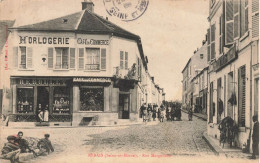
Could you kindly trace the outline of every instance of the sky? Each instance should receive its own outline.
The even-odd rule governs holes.
[[[152,77],[154,76],[156,85],[157,83],[162,89],[163,87],[166,94],[166,100],[181,100],[182,96],[182,71],[188,60],[193,54],[194,50],[202,46],[202,42],[206,37],[206,32],[209,25],[207,19],[209,11],[208,4],[208,0],[149,0],[149,4],[144,14],[136,20],[125,22],[118,19],[107,14],[106,9],[102,0],[92,0],[95,5],[94,8],[94,12],[101,16],[106,17],[112,22],[125,29],[141,37],[144,53],[148,58],[148,70]],[[16,19],[15,26],[30,24],[39,22],[77,12],[81,10],[81,2],[84,0],[0,0],[0,20],[8,20]]]

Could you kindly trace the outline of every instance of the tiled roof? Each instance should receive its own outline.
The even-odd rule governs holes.
[[[82,10],[82,11],[72,14],[58,18],[38,23],[29,25],[14,27],[13,29],[27,30],[44,31],[71,31],[83,33],[104,34],[111,34],[132,39],[139,39],[139,36],[138,36],[127,31],[121,28],[109,21],[87,10]]]

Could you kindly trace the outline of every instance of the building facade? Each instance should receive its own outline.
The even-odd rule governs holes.
[[[1,59],[8,67],[1,69],[1,73],[4,77],[1,81],[1,89],[3,90],[2,113],[9,116],[9,125],[21,124],[23,122],[29,125],[33,125],[37,122],[39,110],[48,110],[49,114],[48,121],[50,125],[70,125],[74,126],[83,125],[116,125],[122,120],[132,121],[137,122],[140,118],[140,113],[139,109],[141,104],[145,102],[145,98],[147,91],[146,85],[147,81],[146,76],[148,71],[140,37],[125,30],[95,14],[93,11],[94,4],[91,2],[82,2],[82,11],[69,15],[55,19],[35,24],[9,28],[8,47],[8,60],[6,60],[2,54]]]
[[[197,80],[195,80],[196,76],[206,67],[208,66],[207,61],[207,45],[204,40],[202,43],[202,47],[196,50],[195,50],[193,55],[188,61],[182,72],[183,76],[182,84],[183,84],[182,103],[184,107],[190,107],[191,105],[195,105],[197,104],[196,99],[200,98],[199,97],[199,85]]]
[[[228,116],[232,118],[238,126],[239,130],[236,136],[235,142],[238,147],[242,147],[242,145],[247,143],[251,138],[250,131],[253,128],[252,115],[258,115],[258,100],[259,96],[258,87],[259,76],[258,73],[259,61],[258,57],[259,51],[259,0],[254,0],[250,1],[244,0],[211,0],[209,7],[209,15],[208,19],[211,27],[208,30],[208,61],[209,65],[208,74],[208,126],[207,130],[209,135],[219,139],[219,135],[218,124],[223,118]]]

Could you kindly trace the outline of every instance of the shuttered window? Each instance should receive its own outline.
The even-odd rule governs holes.
[[[238,122],[240,127],[245,127],[245,116],[246,100],[246,68],[247,67],[243,66],[239,68],[238,75],[238,96],[239,100],[238,98],[239,103],[237,104],[239,104],[238,109],[239,107],[239,114],[238,116],[239,120]]]
[[[18,67],[18,47],[13,47],[13,67],[16,68]]]
[[[79,48],[78,62],[78,69],[84,69],[84,48]]]
[[[128,69],[128,52],[125,52],[125,69]]]
[[[48,48],[48,68],[52,69],[53,67],[53,48]]]
[[[127,71],[128,67],[128,52],[120,51],[120,69],[126,69]]]
[[[106,70],[106,49],[101,49],[101,70]]]
[[[122,51],[120,51],[120,69],[123,69],[124,67],[124,52]]]
[[[207,60],[210,61],[211,60],[210,57],[210,29],[207,29]]]
[[[70,48],[70,67],[71,69],[75,69],[75,48]]]
[[[222,25],[223,21],[223,16],[222,14],[219,18],[219,53],[220,55],[223,51],[223,43],[222,38],[223,40],[223,23]]]
[[[86,70],[100,70],[100,49],[96,48],[86,48],[87,59],[85,67]]]
[[[33,68],[33,51],[32,47],[28,47],[27,50],[27,54],[26,61],[27,63],[26,68],[30,69]]]
[[[233,33],[234,28],[234,24],[233,9],[233,0],[226,0],[225,11],[226,11],[225,18],[225,45],[231,45],[233,43],[234,37],[234,31]]]
[[[212,26],[211,24],[211,30],[210,28],[211,34],[211,48],[210,46],[211,52],[211,60],[215,58],[216,51],[215,50],[215,32],[216,28],[214,23]]]
[[[69,67],[68,62],[69,64],[68,48],[55,48],[56,55],[55,60],[56,60],[55,65],[55,69],[68,69]]]
[[[258,37],[259,37],[259,0],[252,0],[252,36],[253,38]]]
[[[239,36],[239,25],[240,27],[239,22],[239,12],[240,2],[239,4],[240,1],[235,0],[233,4],[234,10],[234,38],[238,38]]]
[[[20,61],[19,68],[22,69],[26,69],[26,47],[20,47]]]
[[[33,52],[32,47],[20,47],[20,54],[19,61],[20,59],[19,64],[19,68],[22,69],[31,69],[33,66]]]
[[[241,30],[240,29],[241,33],[241,37],[242,36],[248,31],[248,2],[247,0],[243,0],[242,2],[241,0],[240,11],[241,9],[240,16],[241,22],[240,26]]]

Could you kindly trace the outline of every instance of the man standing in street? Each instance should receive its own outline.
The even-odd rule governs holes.
[[[255,115],[253,117],[254,126],[253,127],[252,141],[253,141],[252,147],[253,153],[251,157],[249,158],[252,159],[256,159],[256,155],[258,155],[259,141],[259,126],[258,117],[259,116]]]

